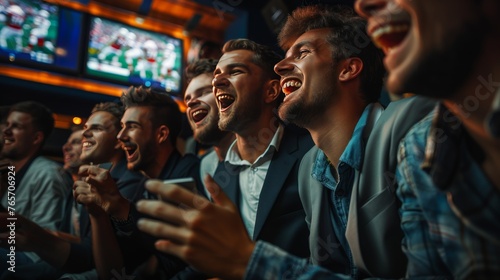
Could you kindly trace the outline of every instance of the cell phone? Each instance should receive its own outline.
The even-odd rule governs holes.
[[[175,184],[180,186],[186,189],[191,192],[196,193],[196,183],[192,177],[184,177],[186,178],[182,178],[163,180],[164,185],[165,184]],[[182,207],[180,204],[176,203],[165,197],[161,197],[161,195],[158,195],[158,200],[164,201],[178,206]]]
[[[164,180],[163,183],[168,184],[175,184],[180,186],[194,193],[196,193],[197,192],[196,183],[193,177],[185,177],[184,178],[180,178]],[[167,201],[168,203],[169,200],[158,195],[158,199],[160,200]]]

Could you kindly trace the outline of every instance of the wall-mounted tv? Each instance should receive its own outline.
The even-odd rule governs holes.
[[[141,29],[100,17],[90,16],[90,22],[87,59],[85,68],[86,74],[93,78],[97,78],[126,85],[142,85],[176,94],[180,93],[182,85],[182,67],[183,43],[181,39],[171,37],[167,35],[151,31]]]
[[[51,70],[69,71],[75,73],[79,70],[80,52],[82,38],[83,13],[43,2],[39,0],[0,0],[0,60],[12,64]]]

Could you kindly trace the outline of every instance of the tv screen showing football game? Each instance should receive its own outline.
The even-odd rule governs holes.
[[[81,42],[81,29],[83,18],[82,13],[35,0],[0,0],[0,56],[2,60],[15,64],[52,69],[77,71],[78,67]]]
[[[158,33],[140,29],[99,17],[91,17],[88,51],[88,55],[86,63],[86,73],[91,76],[127,85],[144,85],[152,88],[174,93],[179,93],[181,89],[182,63],[182,40]]]

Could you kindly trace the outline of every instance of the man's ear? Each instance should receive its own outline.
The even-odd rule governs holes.
[[[361,59],[356,57],[351,57],[353,58],[348,58],[342,61],[341,63],[339,75],[339,81],[344,82],[350,81],[351,80],[359,76],[363,68],[363,63]]]
[[[41,131],[37,131],[36,133],[35,131],[35,134],[33,142],[34,145],[38,145],[42,143],[44,139],[44,135]]]
[[[266,94],[265,98],[265,102],[267,103],[271,103],[275,101],[282,93],[280,83],[280,81],[276,79],[271,79],[273,80],[269,80],[266,84],[266,88],[265,93]]]
[[[163,142],[167,141],[169,134],[169,129],[166,125],[162,125],[158,128],[157,133],[157,140],[159,144],[163,143]]]

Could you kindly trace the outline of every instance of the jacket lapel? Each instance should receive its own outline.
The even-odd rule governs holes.
[[[254,231],[253,240],[256,240],[273,206],[279,194],[285,183],[285,182],[297,159],[293,154],[298,148],[298,139],[296,134],[290,133],[286,128],[282,138],[279,149],[274,154],[267,173],[259,199],[258,207]]]
[[[224,192],[231,200],[237,207],[239,209],[240,204],[239,203],[239,198],[240,194],[239,187],[239,169],[238,167],[227,164],[226,165],[224,161],[220,162],[214,174],[214,179]]]

